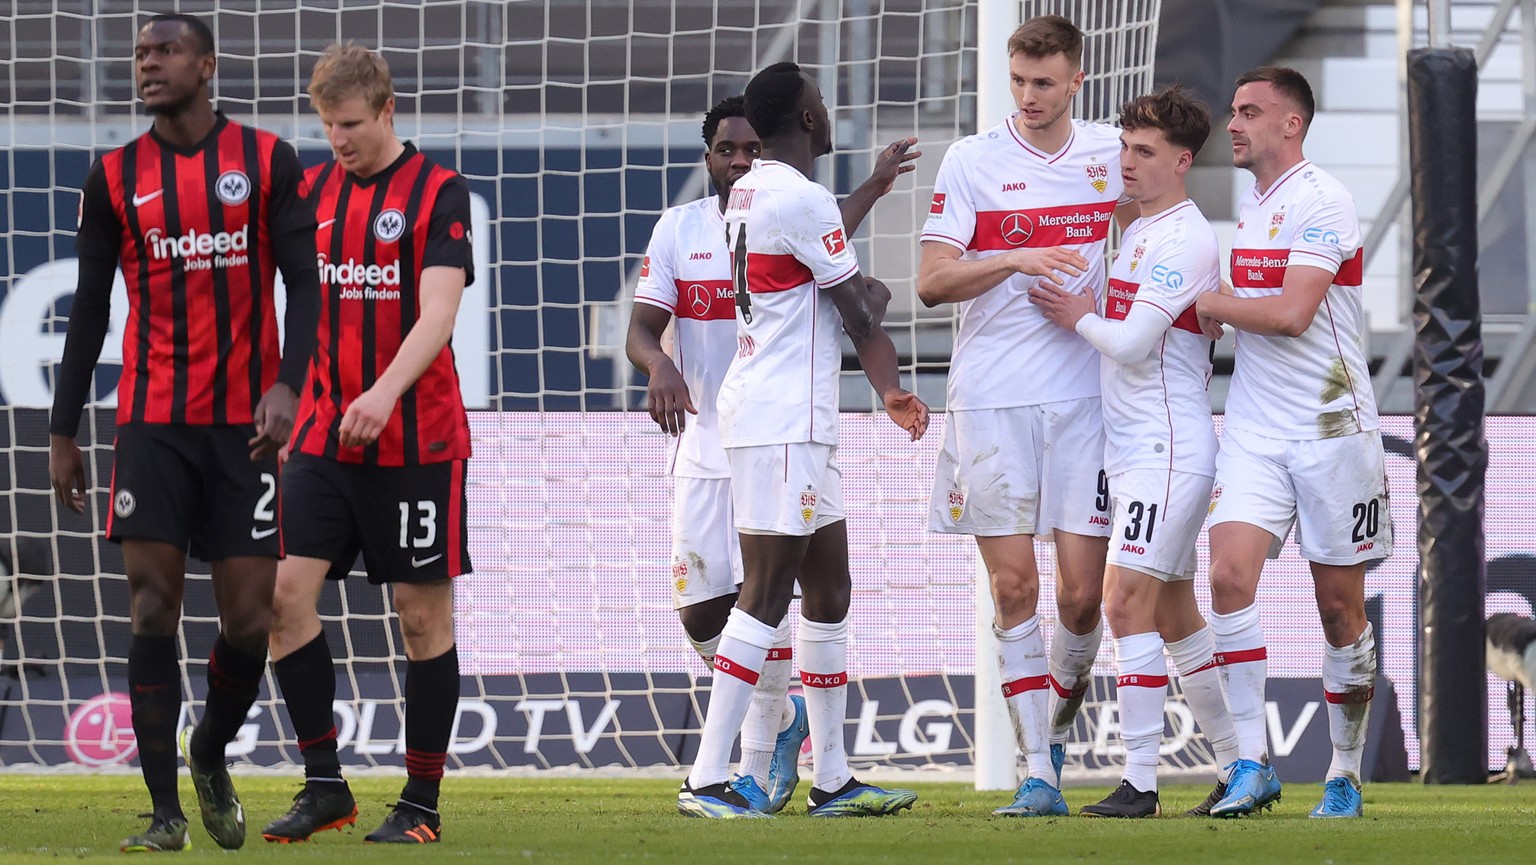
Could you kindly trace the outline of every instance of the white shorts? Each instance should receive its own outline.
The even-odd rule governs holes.
[[[1050,541],[1053,530],[1104,538],[1110,531],[1108,484],[1103,471],[1104,436],[1100,400],[1096,397],[1063,402],[1010,408],[951,411],[948,416],[930,504],[929,530],[985,537],[1027,535]]]
[[[1276,536],[1268,555],[1277,557],[1293,524],[1302,556],[1309,561],[1329,565],[1351,565],[1391,555],[1393,532],[1382,444],[1379,430],[1332,438],[1296,441],[1270,438],[1239,429],[1228,429],[1223,434],[1216,464],[1217,474],[1210,519],[1211,526],[1226,522],[1242,522],[1257,526]]]
[[[742,533],[756,534],[808,536],[825,526],[844,519],[841,480],[836,446],[811,442],[726,449],[733,480],[731,486],[736,528]]]
[[[731,483],[730,478],[701,478],[675,477],[673,488],[672,534],[672,581],[674,610],[737,592],[743,577],[739,540],[732,516]]]
[[[1109,564],[1137,571],[1167,582],[1194,579],[1197,563],[1196,543],[1209,511],[1213,481],[1210,476],[1162,469],[1131,469],[1109,478],[1113,509],[1113,531],[1107,558]]]

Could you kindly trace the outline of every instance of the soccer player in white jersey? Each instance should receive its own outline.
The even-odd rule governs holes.
[[[1110,520],[1107,482],[1098,456],[1103,449],[1098,353],[1082,337],[1054,326],[1028,300],[1028,288],[1041,276],[1077,292],[1096,292],[1104,283],[1104,248],[1121,189],[1118,129],[1073,120],[1069,109],[1082,81],[1082,33],[1066,18],[1044,15],[1025,22],[1008,40],[1011,88],[1019,110],[996,127],[953,144],[942,162],[924,230],[917,292],[924,304],[958,303],[960,316],[948,381],[948,418],[931,501],[930,530],[973,535],[991,579],[1003,689],[1029,771],[1013,802],[994,813],[1012,816],[1049,816],[1069,813],[1059,789],[1064,746],[1084,694],[1101,639],[1101,585]],[[1035,537],[1056,542],[1058,623],[1048,660],[1037,614],[1039,579],[1034,548]]]
[[[715,407],[720,383],[737,349],[734,296],[723,214],[730,188],[760,154],[761,142],[746,120],[743,96],[733,96],[718,103],[705,116],[702,132],[706,145],[705,164],[715,194],[665,210],[655,228],[641,269],[627,341],[628,356],[637,369],[649,376],[648,401],[651,416],[677,442],[673,457],[672,578],[674,604],[691,644],[711,667],[725,622],[736,600],[741,576],[740,552],[730,506],[729,468],[719,438]],[[769,795],[769,814],[783,809],[798,783],[798,756],[808,732],[803,698],[785,696],[791,675],[792,652],[789,625],[786,617],[763,669],[742,732],[742,774],[753,776]],[[873,204],[921,154],[910,137],[895,142],[881,152],[871,177],[840,204],[847,232],[855,231]],[[675,355],[668,356],[660,340],[675,316]]]
[[[1231,263],[1232,293],[1204,293],[1197,304],[1203,326],[1232,325],[1238,332],[1210,527],[1214,632],[1242,757],[1231,776],[1227,796],[1211,809],[1218,817],[1250,813],[1280,798],[1280,782],[1267,762],[1265,692],[1267,651],[1255,594],[1266,557],[1276,556],[1294,523],[1301,553],[1310,563],[1324,636],[1322,673],[1334,751],[1324,794],[1312,817],[1358,817],[1361,813],[1361,762],[1376,668],[1375,639],[1365,614],[1364,583],[1367,562],[1391,554],[1392,530],[1381,437],[1363,342],[1361,234],[1352,197],[1336,179],[1303,157],[1303,141],[1314,112],[1313,94],[1304,76],[1289,68],[1260,67],[1238,78],[1230,124],[1234,165],[1252,171],[1256,183],[1243,195]]]
[[[1237,760],[1235,732],[1223,697],[1212,637],[1195,599],[1196,541],[1207,514],[1215,471],[1217,441],[1207,396],[1212,340],[1201,332],[1194,307],[1199,294],[1219,287],[1220,262],[1217,236],[1186,192],[1186,176],[1211,129],[1209,111],[1177,84],[1126,103],[1120,114],[1122,178],[1127,195],[1139,205],[1140,217],[1127,228],[1111,272],[1102,316],[1091,293],[1072,293],[1046,280],[1031,290],[1031,298],[1051,321],[1081,335],[1100,351],[1106,447],[1104,456],[1113,506],[1113,530],[1105,575],[1105,614],[1114,633],[1118,681],[1118,718],[1127,755],[1123,783],[1102,802],[1082,808],[1084,816],[1144,818],[1160,814],[1156,775],[1168,677],[1165,648],[1181,678],[1190,707],[1223,766]],[[1219,786],[1204,807],[1214,804],[1226,790]]]
[[[889,415],[916,439],[927,429],[927,406],[900,386],[894,347],[880,325],[890,294],[879,281],[864,279],[833,196],[808,178],[816,158],[831,151],[830,120],[816,83],[794,63],[778,63],[755,75],[745,91],[747,118],[762,140],[762,158],[733,186],[725,215],[735,291],[738,349],[722,383],[718,402],[720,433],[730,467],[732,506],[743,557],[744,580],[715,655],[716,675],[695,764],[678,794],[679,811],[706,817],[762,817],[767,797],[751,776],[727,777],[730,751],[798,580],[802,594],[798,654],[813,747],[814,782],[807,805],[810,816],[879,815],[912,806],[917,794],[862,784],[849,771],[843,738],[847,693],[847,618],[851,589],[840,477],[836,457],[841,353],[839,331],[847,332]]]

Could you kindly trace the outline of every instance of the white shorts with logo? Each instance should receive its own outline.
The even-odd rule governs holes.
[[[1382,442],[1377,430],[1328,439],[1295,441],[1269,438],[1245,430],[1228,428],[1222,435],[1210,522],[1212,526],[1226,522],[1242,522],[1257,526],[1276,536],[1268,556],[1277,557],[1294,523],[1301,556],[1312,562],[1333,565],[1351,565],[1391,555],[1393,532]]]
[[[1193,579],[1197,565],[1196,543],[1210,506],[1213,478],[1205,475],[1161,469],[1129,469],[1109,478],[1113,509],[1113,526],[1107,559],[1110,564],[1144,573],[1166,582]]]
[[[844,519],[841,479],[836,446],[811,442],[726,448],[732,476],[731,487],[736,529],[742,533],[755,534],[809,536],[823,527]]]
[[[1039,405],[949,412],[931,500],[929,530],[983,536],[1033,535],[1049,541],[1054,530],[1102,538],[1110,533],[1108,485],[1103,470],[1104,433],[1099,397]]]
[[[674,610],[737,592],[743,577],[739,540],[733,520],[730,478],[674,477],[673,490],[672,533],[672,581]]]

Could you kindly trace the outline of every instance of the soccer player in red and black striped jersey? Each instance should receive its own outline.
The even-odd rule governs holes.
[[[153,123],[151,130],[95,163],[83,189],[78,237],[79,277],[52,414],[50,474],[62,504],[83,513],[87,486],[76,435],[108,325],[113,273],[120,265],[128,287],[129,308],[118,394],[117,433],[107,537],[120,543],[131,596],[132,641],[127,665],[133,724],[154,813],[148,830],[123,842],[123,850],[185,849],[189,844],[185,817],[178,801],[174,739],[181,701],[177,640],[187,552],[210,563],[222,627],[209,659],[207,711],[183,745],[207,829],[221,847],[238,848],[245,838],[243,814],[224,765],[224,752],[256,697],[265,664],[277,560],[283,551],[278,515],[278,450],[287,442],[313,350],[319,302],[312,211],[300,196],[302,169],[293,150],[274,135],[231,121],[212,107],[208,87],[217,65],[212,33],[204,22],[185,14],[152,17],[136,35],[135,84]],[[280,353],[274,306],[275,270],[281,270],[287,287],[286,350]]]
[[[343,577],[361,552],[371,583],[390,583],[408,660],[404,689],[407,781],[394,809],[366,841],[426,844],[440,839],[439,787],[459,697],[458,658],[454,642],[452,578],[470,571],[464,480],[471,442],[450,340],[463,288],[474,279],[468,186],[460,175],[435,163],[395,135],[393,90],[388,66],[379,55],[358,45],[330,47],[314,67],[309,92],[336,159],[306,172],[306,198],[315,206],[323,299],[317,352],[302,399],[285,476],[284,525],[289,553],[279,569],[271,649],[276,673],[305,764],[306,784],[290,811],[265,828],[266,840],[286,843],[356,822],[356,803],[341,775],[332,707],[336,689],[332,658],[316,608],[326,576]]]

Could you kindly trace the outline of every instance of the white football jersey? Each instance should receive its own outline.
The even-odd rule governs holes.
[[[804,442],[837,444],[842,318],[831,297],[821,290],[841,283],[859,272],[857,257],[844,232],[841,214],[832,193],[785,163],[762,159],[732,187],[725,219],[737,296],[737,351],[722,384],[719,397],[722,442],[726,448]]]
[[[729,468],[719,437],[716,403],[721,383],[737,347],[734,300],[724,223],[715,195],[665,210],[653,231],[636,288],[635,300],[664,308],[676,316],[673,359],[683,376],[698,414],[686,418],[686,426],[677,440],[672,472],[679,477],[716,478],[729,477]]]
[[[1104,252],[1116,204],[1122,194],[1119,129],[1074,120],[1071,137],[1059,152],[1047,155],[1030,146],[1017,131],[1012,116],[997,127],[955,142],[943,158],[921,240],[947,243],[962,251],[964,260],[981,259],[1023,247],[1072,246],[1089,261],[1088,270],[1078,277],[1067,277],[1065,287],[1073,292],[1100,291],[1105,279]],[[948,380],[947,406],[960,410],[1013,407],[1099,396],[1098,354],[1081,336],[1051,324],[1028,299],[1028,289],[1038,278],[1014,274],[980,296],[959,304],[960,318]]]
[[[1273,438],[1307,441],[1378,429],[1377,412],[1364,347],[1361,234],[1352,195],[1333,177],[1309,161],[1301,161],[1260,194],[1256,184],[1243,195],[1231,260],[1232,285],[1238,298],[1280,295],[1288,265],[1308,265],[1336,272],[1309,328],[1297,338],[1237,333],[1234,370],[1226,408],[1226,425]]]
[[[1220,274],[1220,247],[1216,234],[1193,201],[1187,200],[1149,218],[1136,219],[1124,233],[1121,249],[1110,270],[1104,317],[1123,321],[1134,304],[1146,304],[1166,317],[1170,325],[1149,357],[1133,365],[1122,365],[1107,357],[1102,358],[1102,405],[1106,438],[1105,471],[1112,476],[1130,469],[1155,468],[1213,477],[1217,443],[1207,390],[1211,375],[1211,340],[1201,333],[1194,306],[1199,293],[1218,289]]]

